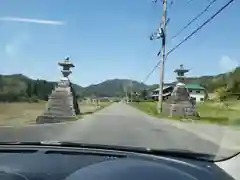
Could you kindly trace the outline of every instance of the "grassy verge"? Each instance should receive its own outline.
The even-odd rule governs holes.
[[[42,115],[45,110],[46,106],[46,102],[42,101],[41,101],[37,103],[18,102],[20,103],[0,103],[0,126],[3,125],[8,125],[12,126],[29,124],[34,124],[36,121],[37,116]],[[110,102],[100,102],[100,105],[97,109],[96,105],[92,104],[85,104],[79,103],[80,109],[82,114],[78,116],[77,115],[77,119],[82,118],[84,115],[91,114],[111,104]]]
[[[81,118],[85,115],[91,114],[104,108],[112,104],[112,102],[100,102],[99,106],[98,106],[95,104],[87,104],[79,103],[80,107],[81,114],[77,116],[77,119],[79,119]]]
[[[240,125],[240,102],[228,102],[228,106],[223,105],[223,104],[212,102],[206,102],[197,105],[197,110],[200,114],[200,118],[199,122],[211,123],[215,124],[226,125],[232,125],[237,126],[235,125]],[[130,104],[138,109],[143,111],[152,116],[165,118],[173,120],[182,120],[182,118],[178,117],[170,118],[163,114],[158,114],[157,109],[157,103],[155,102],[140,102]]]
[[[158,113],[157,108],[157,103],[155,102],[134,102],[129,104],[136,108],[140,110],[145,112],[146,113],[153,116],[157,117],[162,116]]]

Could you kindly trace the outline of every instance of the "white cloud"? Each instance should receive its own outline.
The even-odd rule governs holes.
[[[228,56],[222,56],[219,63],[220,63],[220,66],[223,71],[231,71],[235,69],[235,68],[239,66],[239,62],[237,60],[233,59]]]
[[[0,21],[8,21],[21,22],[30,23],[34,23],[48,25],[63,25],[66,23],[62,21],[43,20],[39,19],[24,18],[16,17],[2,17],[1,16]]]

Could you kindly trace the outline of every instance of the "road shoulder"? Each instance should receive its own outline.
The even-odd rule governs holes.
[[[237,128],[233,128],[230,126],[224,126],[212,124],[201,123],[187,122],[183,122],[172,120],[161,118],[157,118],[153,116],[151,116],[144,112],[130,105],[127,105],[130,107],[135,109],[136,113],[144,115],[147,119],[153,123],[161,122],[175,127],[182,130],[189,132],[197,136],[202,139],[204,139],[213,143],[217,145],[222,148],[230,149],[235,151],[239,151],[240,149],[240,130]]]

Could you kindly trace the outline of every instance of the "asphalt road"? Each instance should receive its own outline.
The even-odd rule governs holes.
[[[94,114],[86,116],[85,118],[78,121],[69,123],[53,124],[34,125],[23,127],[0,127],[0,142],[17,141],[70,141],[87,143],[129,146],[154,148],[167,150],[168,149],[177,149],[188,150],[198,152],[211,153],[215,154],[219,151],[219,147],[215,144],[199,137],[195,134],[189,132],[182,129],[179,129],[165,122],[149,116],[142,112],[130,106],[123,103],[115,103],[110,106]]]

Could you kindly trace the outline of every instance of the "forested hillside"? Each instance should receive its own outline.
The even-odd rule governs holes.
[[[21,74],[16,74],[12,75],[0,75],[0,101],[14,102],[17,101],[28,101],[47,100],[48,96],[52,91],[56,84],[56,82],[51,82],[44,80],[34,80],[27,77]],[[79,94],[81,94],[82,87],[81,87],[77,85],[73,84],[73,86],[75,90]]]
[[[101,83],[93,85],[87,86],[89,87],[84,88],[83,95],[86,96],[92,96],[109,97],[107,96],[114,97],[120,97],[125,95],[125,91],[133,91],[131,92],[137,91],[141,91],[148,88],[148,86],[147,85],[133,80],[125,79],[113,79],[111,80],[107,80]]]
[[[13,75],[0,75],[0,101],[9,101],[7,102],[16,101],[28,101],[47,100],[49,95],[56,84],[56,82],[51,82],[44,80],[34,80],[27,77],[21,74],[17,74]],[[125,95],[125,91],[135,91],[139,92],[145,90],[145,89],[152,90],[158,87],[158,85],[147,85],[133,80],[125,79],[114,79],[110,80],[107,80],[101,83],[84,87],[78,86],[80,85],[73,84],[73,88],[74,88],[79,98],[88,97],[121,97]],[[195,83],[200,84],[206,88],[208,92],[214,92],[220,89],[231,94],[240,94],[240,67],[231,72],[214,76],[207,76],[188,78],[186,80],[187,83]]]
[[[187,81],[189,83],[195,83],[200,84],[206,88],[208,92],[213,92],[220,88],[224,88],[228,91],[234,93],[240,93],[240,67],[239,67],[234,70],[234,71],[214,76],[203,76],[196,78],[187,78],[186,82]]]

